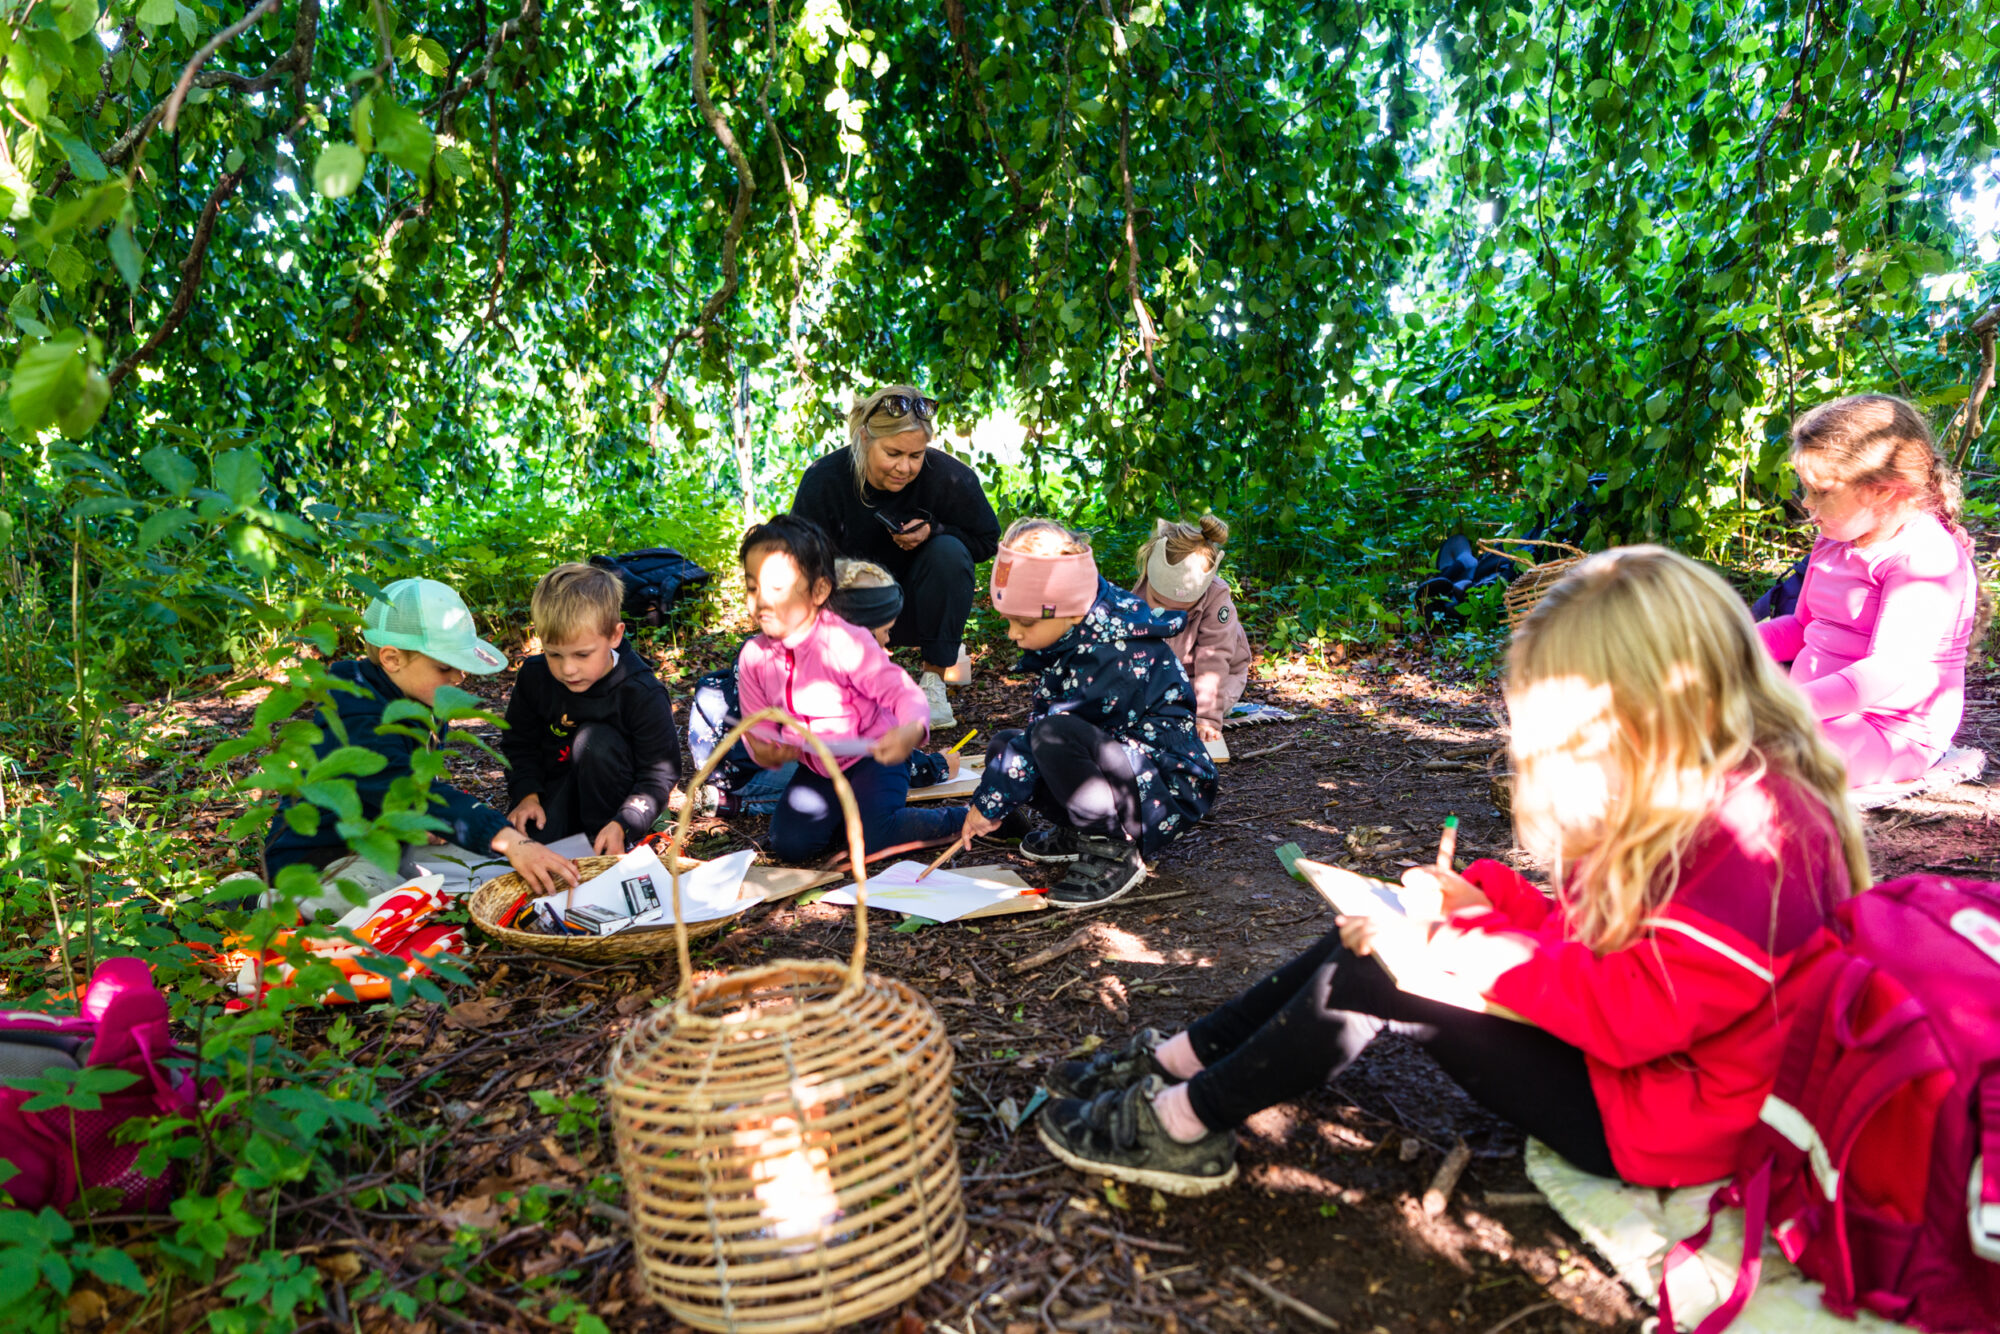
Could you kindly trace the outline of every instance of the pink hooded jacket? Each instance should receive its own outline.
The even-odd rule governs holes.
[[[1977,581],[1970,556],[1954,534],[1932,514],[1914,515],[1896,535],[1868,549],[1822,537],[1815,542],[1795,613],[1759,623],[1757,629],[1775,659],[1791,663],[1790,677],[1820,720],[1865,713],[1883,727],[1942,752],[1962,722],[1966,661],[1978,610]]]
[[[760,634],[744,644],[738,659],[739,697],[744,718],[766,707],[780,707],[804,721],[822,740],[877,739],[897,727],[914,723],[928,725],[929,711],[925,695],[904,669],[896,665],[871,635],[823,608],[808,625],[783,642]],[[811,748],[802,748],[802,764],[826,777],[823,761]],[[840,768],[850,767],[860,756],[839,757]],[[774,737],[769,724],[756,728],[761,737]],[[788,728],[782,740],[797,743]]]

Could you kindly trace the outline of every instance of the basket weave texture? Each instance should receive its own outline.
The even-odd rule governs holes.
[[[842,1328],[894,1307],[950,1268],[966,1237],[951,1088],[952,1056],[943,1023],[925,1000],[903,983],[866,972],[866,878],[858,810],[844,778],[834,778],[856,867],[855,949],[849,962],[787,960],[694,982],[675,889],[681,984],[676,1002],[641,1019],[615,1048],[606,1074],[616,1150],[628,1193],[634,1247],[648,1291],[675,1318],[699,1330],[752,1334],[803,1334]],[[780,709],[749,716],[714,749],[719,759],[751,725],[771,720],[806,731]],[[685,809],[674,846],[681,846],[690,813]],[[832,774],[839,768],[808,733]]]
[[[1517,628],[1551,587],[1589,554],[1567,543],[1537,539],[1494,538],[1481,540],[1480,551],[1501,555],[1524,568],[1504,589],[1503,600],[1510,629]],[[1537,563],[1529,553],[1505,550],[1507,546],[1556,548],[1567,555]]]
[[[559,936],[528,932],[498,925],[498,919],[529,886],[518,872],[508,872],[477,889],[466,904],[469,915],[482,932],[502,947],[588,962],[607,963],[666,954],[675,948],[674,932],[662,930],[629,931],[609,936]],[[595,856],[576,859],[583,881],[600,874],[616,863],[617,857]],[[730,922],[729,918],[699,923],[687,929],[696,939],[719,931]],[[674,869],[685,872],[700,863],[677,857]]]

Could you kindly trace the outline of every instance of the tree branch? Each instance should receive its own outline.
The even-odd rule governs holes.
[[[715,318],[739,288],[737,249],[756,187],[751,167],[728,122],[714,104],[709,87],[710,64],[706,0],[693,0],[691,78],[694,97],[701,115],[722,146],[738,177],[738,187],[729,223],[724,232],[720,259],[723,277],[721,285],[706,300],[693,324],[677,333],[669,345],[651,389],[652,403],[649,437],[654,436],[666,404],[665,384],[680,344],[691,337],[700,345],[715,328]]]
[[[180,109],[197,75],[206,63],[216,52],[277,8],[280,0],[262,0],[259,4],[236,23],[222,30],[196,52],[184,69],[167,101],[164,122],[169,134],[174,131]]]
[[[803,259],[806,249],[787,155],[788,149],[769,105],[768,90],[771,79],[780,60],[775,21],[775,0],[767,0],[767,33],[770,49],[770,63],[759,86],[758,101],[780,165],[789,222],[794,244],[791,267],[794,281],[794,290],[787,310],[786,331],[792,350],[795,374],[802,380],[807,379],[808,364],[803,341],[796,328],[798,310],[803,298]]]
[[[508,42],[539,22],[542,15],[541,0],[524,0],[519,13],[499,26],[487,38],[484,58],[479,67],[438,98],[432,122],[441,128],[446,118],[469,94],[488,80],[494,71],[499,50]]]
[[[1142,297],[1139,281],[1139,263],[1136,230],[1135,194],[1129,162],[1129,148],[1131,124],[1128,90],[1121,90],[1119,161],[1124,211],[1123,230],[1126,249],[1126,279],[1127,293],[1138,329],[1139,344],[1155,389],[1165,389],[1165,383],[1155,363],[1154,348],[1158,341],[1156,327]],[[1119,25],[1113,14],[1109,0],[1100,0],[1100,6],[1107,21],[1116,29]],[[1119,59],[1119,68],[1129,84],[1129,62]]]
[[[966,15],[962,0],[946,0],[946,13],[949,29],[960,54],[966,80],[988,141],[995,153],[1018,207],[1023,199],[1023,183],[993,130],[979,68],[966,36]]]
[[[1956,467],[1961,470],[1966,466],[1973,445],[1982,431],[1981,412],[1986,395],[1994,387],[1996,372],[1996,334],[2000,334],[2000,304],[1988,310],[1971,324],[1969,332],[1979,341],[1981,350],[1981,365],[1968,400],[1966,414],[1955,460]]]
[[[148,360],[185,319],[201,280],[205,255],[220,208],[235,191],[248,172],[250,165],[247,161],[235,171],[224,174],[204,205],[188,252],[181,265],[182,279],[169,311],[159,326],[141,347],[119,364],[109,377],[109,384],[114,389],[139,365]]]

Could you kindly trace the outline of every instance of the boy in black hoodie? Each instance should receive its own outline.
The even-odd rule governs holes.
[[[589,565],[569,562],[548,572],[533,591],[532,615],[545,652],[526,660],[516,678],[501,747],[509,763],[507,819],[514,827],[552,841],[580,832],[600,855],[620,855],[651,831],[679,777],[679,749],[669,694],[649,666],[623,639],[623,586],[615,573]]]

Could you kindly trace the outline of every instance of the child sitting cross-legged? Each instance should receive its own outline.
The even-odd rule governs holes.
[[[962,820],[957,810],[907,807],[909,755],[928,734],[929,705],[922,691],[871,634],[826,609],[834,590],[835,562],[826,534],[809,520],[781,514],[749,530],[740,547],[750,609],[761,633],[743,644],[736,667],[743,717],[775,705],[795,716],[826,743],[845,742],[863,752],[836,757],[860,810],[864,841],[871,854],[906,844],[940,841],[958,834]],[[767,723],[744,735],[751,758],[765,770],[798,764],[773,813],[770,832],[772,853],[786,861],[802,861],[824,850],[840,835],[844,815],[820,752]]]
[[[523,662],[509,701],[501,748],[508,761],[509,823],[552,841],[579,833],[590,839],[596,854],[618,856],[649,834],[679,779],[679,745],[670,696],[649,665],[623,638],[623,582],[611,570],[570,562],[547,572],[534,589],[530,608],[544,652]]]
[[[1421,919],[1350,919],[1275,972],[1169,1039],[1151,1031],[1052,1072],[1039,1135],[1061,1160],[1086,1171],[1196,1196],[1235,1179],[1233,1127],[1256,1111],[1323,1086],[1385,1029],[1414,1038],[1474,1099],[1587,1171],[1648,1186],[1679,1187],[1729,1175],[1741,1136],[1756,1123],[1783,1054],[1773,998],[1794,955],[1844,898],[1870,884],[1866,855],[1839,764],[1803,704],[1761,648],[1744,606],[1722,579],[1661,547],[1632,547],[1591,556],[1550,590],[1516,633],[1507,664],[1516,838],[1550,868],[1552,897],[1496,861],[1477,861],[1463,874],[1418,867],[1404,874],[1411,905],[1427,893],[1433,909]],[[1389,929],[1402,930],[1401,944],[1519,1018],[1473,1011],[1401,991],[1373,954]]]
[[[1070,864],[1048,895],[1052,907],[1081,909],[1118,899],[1146,874],[1143,858],[1154,855],[1205,815],[1216,795],[1216,770],[1195,730],[1192,689],[1169,641],[1184,626],[1185,612],[1156,610],[1100,577],[1087,540],[1047,519],[1022,519],[1008,528],[992,571],[993,605],[1007,618],[1009,639],[1022,650],[1021,669],[1038,673],[1026,729],[999,732],[988,751],[982,779],[965,814],[965,837],[1012,832],[1026,825],[1025,805],[1056,822],[1022,837],[1021,852],[1038,861]]]
[[[1228,524],[1209,513],[1197,525],[1161,520],[1138,554],[1140,579],[1132,591],[1153,607],[1186,612],[1186,626],[1169,640],[1193,687],[1197,734],[1205,741],[1220,740],[1222,724],[1241,697],[1247,683],[1252,651],[1234,604],[1230,585],[1217,572],[1229,534]]]
[[[405,698],[430,709],[442,687],[459,685],[467,675],[488,675],[506,667],[506,657],[478,636],[469,610],[454,589],[436,581],[412,578],[392,582],[364,612],[362,638],[369,647],[365,659],[333,663],[328,674],[353,686],[334,697],[345,738],[328,732],[315,748],[322,757],[345,745],[367,748],[386,758],[381,770],[355,778],[362,817],[377,819],[394,783],[412,775],[416,742],[403,726],[382,724],[388,706]],[[450,827],[450,835],[404,851],[399,867],[388,870],[349,850],[338,827],[345,817],[323,806],[310,833],[285,809],[280,809],[267,841],[264,864],[271,878],[288,865],[308,865],[318,871],[322,890],[298,905],[308,919],[323,909],[340,915],[351,906],[337,886],[343,879],[371,897],[427,872],[442,875],[446,893],[464,894],[512,866],[541,894],[578,881],[577,866],[511,825],[500,811],[441,779],[430,783],[431,813]]]
[[[1795,611],[1758,624],[1764,643],[1778,661],[1790,663],[1790,675],[1847,768],[1850,786],[1905,782],[1921,776],[1947,749],[1963,718],[1966,661],[1979,616],[1979,592],[1969,538],[1957,520],[1961,501],[1956,474],[1935,449],[1928,426],[1914,407],[1900,399],[1875,393],[1834,400],[1804,413],[1793,427],[1792,459],[1805,506],[1819,529]]]
[[[886,570],[870,561],[841,559],[836,561],[836,586],[826,606],[836,615],[869,633],[884,647],[903,606],[902,589]],[[796,768],[796,762],[771,771],[760,768],[741,741],[715,769],[703,807],[727,817],[742,813],[767,816],[774,811]],[[688,740],[694,764],[705,762],[716,744],[742,717],[735,664],[700,677],[690,709]],[[957,777],[961,760],[956,753],[915,749],[906,762],[910,789],[929,787]]]

